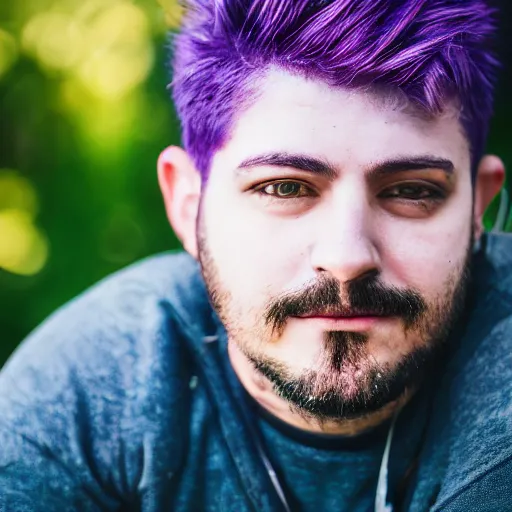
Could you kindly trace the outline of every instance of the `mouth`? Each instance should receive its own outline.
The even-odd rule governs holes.
[[[383,315],[375,312],[364,312],[344,312],[343,314],[337,313],[314,313],[295,317],[302,322],[313,323],[317,324],[327,330],[340,330],[356,332],[362,332],[367,331],[379,324],[389,320],[393,317]]]

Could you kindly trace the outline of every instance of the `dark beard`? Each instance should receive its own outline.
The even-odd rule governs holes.
[[[417,308],[412,308],[404,319],[405,331],[415,327],[423,338],[423,345],[404,356],[396,366],[381,366],[369,359],[365,351],[368,337],[364,334],[339,331],[332,331],[324,333],[324,350],[318,371],[309,370],[298,378],[290,374],[285,365],[268,357],[254,354],[242,347],[244,353],[258,371],[272,383],[276,394],[290,403],[297,413],[304,417],[318,421],[356,419],[378,411],[388,404],[400,398],[406,390],[414,390],[422,381],[427,373],[443,358],[449,338],[464,308],[471,272],[471,243],[459,281],[443,301],[429,310],[421,298],[416,294]],[[344,371],[347,367],[361,369],[361,377],[352,377],[351,387],[356,389],[348,393]],[[400,300],[394,304],[381,307],[400,310]],[[363,297],[372,298],[369,290]]]
[[[255,368],[271,382],[277,395],[289,402],[298,414],[304,417],[321,421],[351,419],[359,418],[382,409],[385,405],[398,399],[406,389],[415,389],[422,380],[426,372],[440,357],[443,351],[444,344],[438,343],[416,349],[403,358],[397,366],[390,368],[379,366],[374,362],[364,365],[363,376],[355,381],[357,392],[350,396],[346,396],[343,391],[345,383],[340,370],[348,361],[348,357],[337,354],[333,360],[335,368],[328,369],[330,376],[326,383],[325,372],[308,371],[299,378],[293,378],[279,362],[267,358],[248,356]],[[363,346],[366,342],[355,339],[363,334],[339,332],[326,332],[326,337],[330,339],[330,343],[346,347],[355,344]],[[362,350],[358,360],[369,360]]]

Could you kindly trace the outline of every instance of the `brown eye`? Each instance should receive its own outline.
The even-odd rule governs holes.
[[[379,195],[384,198],[394,198],[414,201],[423,200],[438,200],[445,197],[442,191],[432,186],[422,184],[408,183],[404,183],[387,189]]]
[[[276,182],[268,184],[256,191],[261,195],[273,197],[277,199],[284,199],[291,198],[291,199],[303,197],[308,195],[309,187],[299,182],[287,181],[280,182]]]
[[[449,196],[449,191],[444,188],[440,185],[423,181],[411,181],[398,183],[383,190],[379,193],[378,197],[383,200],[383,205],[390,213],[399,216],[418,219],[427,217],[433,214],[445,203]]]

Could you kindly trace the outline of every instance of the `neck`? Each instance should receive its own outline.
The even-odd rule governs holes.
[[[349,436],[355,436],[363,432],[376,427],[390,418],[408,402],[415,391],[407,389],[397,400],[389,403],[381,409],[359,418],[334,420],[326,421],[307,417],[294,409],[288,402],[276,394],[270,381],[257,372],[245,355],[240,351],[234,342],[228,341],[228,353],[231,364],[238,378],[245,389],[264,409],[281,420],[297,428],[314,433]]]

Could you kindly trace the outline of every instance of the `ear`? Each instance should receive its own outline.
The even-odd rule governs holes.
[[[196,219],[198,214],[201,194],[201,177],[187,153],[179,147],[171,146],[162,152],[158,160],[158,180],[164,201],[168,219],[175,233],[182,243],[186,251],[196,259],[198,258],[196,235]]]
[[[505,168],[501,159],[493,155],[484,156],[479,165],[475,183],[474,221],[475,231],[475,240],[479,239],[484,231],[483,222],[483,216],[488,206],[501,189],[505,179]]]

